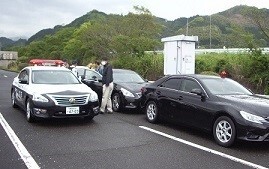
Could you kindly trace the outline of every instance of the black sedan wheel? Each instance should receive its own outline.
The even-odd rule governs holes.
[[[146,116],[147,120],[151,123],[157,123],[158,121],[158,115],[159,117],[157,106],[155,102],[153,101],[149,101],[146,107]]]
[[[18,106],[15,102],[15,95],[14,90],[12,90],[11,95],[11,100],[12,106],[13,108],[17,108]]]
[[[236,136],[236,131],[234,123],[230,118],[225,116],[221,116],[215,121],[213,129],[213,133],[215,141],[220,145],[224,147],[228,147],[232,145],[234,143]]]
[[[114,112],[119,112],[121,108],[121,104],[120,95],[117,93],[116,93],[112,95],[112,108]]]
[[[31,123],[35,121],[35,118],[33,114],[32,113],[32,108],[30,102],[30,101],[28,98],[26,105],[26,117],[27,121]]]

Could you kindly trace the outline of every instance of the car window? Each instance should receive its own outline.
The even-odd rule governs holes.
[[[145,81],[142,77],[135,72],[131,72],[128,71],[124,72],[113,72],[113,76],[114,82],[121,83],[144,83]]]
[[[71,71],[67,71],[51,70],[37,70],[32,72],[32,83],[37,84],[78,84],[80,83],[78,79],[76,77]]]
[[[90,70],[86,70],[85,79],[89,80],[93,80],[94,78],[93,79],[94,76],[97,77],[98,80],[101,80],[102,78],[98,73]]]
[[[188,79],[184,79],[181,84],[180,89],[181,91],[190,92],[194,89],[201,89],[200,85],[195,81],[193,80]]]
[[[162,84],[161,86],[167,88],[172,89],[179,90],[179,86],[180,86],[181,79],[177,78],[171,78],[173,79],[169,79]]]
[[[77,68],[76,66],[78,76],[83,76],[84,74],[85,69],[83,68]]]
[[[253,94],[250,91],[243,86],[237,82],[232,80],[233,79],[223,78],[217,78],[213,79],[214,78],[210,79],[201,79],[204,84],[212,94],[219,95],[224,95],[231,94],[229,95],[237,94],[241,94],[245,95],[245,94],[249,95]]]
[[[27,70],[23,70],[19,75],[19,77],[18,75],[19,80],[27,80],[28,81],[29,76]]]

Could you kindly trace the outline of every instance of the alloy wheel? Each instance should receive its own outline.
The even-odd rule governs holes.
[[[149,101],[146,107],[146,116],[148,121],[152,123],[156,123],[157,122],[159,118],[159,114],[157,106],[155,102],[154,101],[150,101],[150,103]]]
[[[223,142],[221,143],[225,143],[229,142],[232,136],[233,132],[231,125],[228,121],[223,120],[219,122],[216,127],[216,135],[219,141]]]
[[[154,120],[154,119],[156,115],[156,108],[154,104],[149,104],[151,105],[148,105],[147,111],[147,115],[149,119],[150,120]]]
[[[32,114],[31,106],[28,98],[26,105],[26,117],[27,121],[31,123],[34,122],[35,122],[35,116],[33,115]]]
[[[15,95],[14,91],[12,91],[11,96],[12,107],[15,108],[17,108],[18,107],[15,102]]]
[[[120,107],[120,98],[118,94],[117,93],[113,95],[112,100],[112,105],[113,111],[119,111]]]

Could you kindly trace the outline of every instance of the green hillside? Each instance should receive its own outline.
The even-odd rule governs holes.
[[[264,47],[269,46],[268,34],[268,19],[269,14],[268,9],[258,9],[254,7],[242,6],[237,6],[225,11],[209,16],[195,16],[188,18],[181,18],[171,21],[156,17],[151,15],[151,13],[143,8],[137,10],[136,13],[131,13],[124,15],[107,14],[94,10],[76,19],[68,25],[62,26],[56,26],[52,29],[45,29],[40,31],[30,38],[25,47],[12,47],[7,49],[12,50],[18,50],[21,57],[29,59],[38,57],[41,58],[66,58],[70,60],[76,59],[83,63],[99,58],[104,55],[115,56],[129,55],[132,56],[143,56],[144,51],[162,50],[163,46],[161,42],[162,37],[172,36],[187,33],[187,19],[188,21],[188,35],[199,36],[198,48],[217,48],[250,47]],[[254,16],[264,16],[258,18],[263,27],[258,27],[253,20]],[[261,11],[263,15],[259,15]]]

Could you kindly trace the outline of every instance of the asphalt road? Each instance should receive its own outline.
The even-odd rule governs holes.
[[[230,168],[243,169],[256,167],[257,168],[269,168],[269,143],[237,142],[232,148],[224,148],[216,145],[211,135],[203,132],[178,125],[163,122],[159,124],[151,124],[146,121],[145,116],[137,111],[126,111],[119,113],[97,115],[91,122],[86,122],[81,119],[72,119],[46,120],[31,124],[27,122],[23,111],[19,109],[15,109],[11,107],[10,98],[10,89],[12,81],[16,74],[11,72],[0,70],[0,112],[6,121],[39,167],[51,169],[54,168],[90,168],[97,169],[116,168],[123,169],[127,168],[150,169],[176,169],[180,168],[185,169],[211,168],[226,169]],[[0,127],[0,169],[23,169],[28,168],[23,159],[18,152],[1,124]],[[154,133],[145,129],[149,128],[162,133]]]

